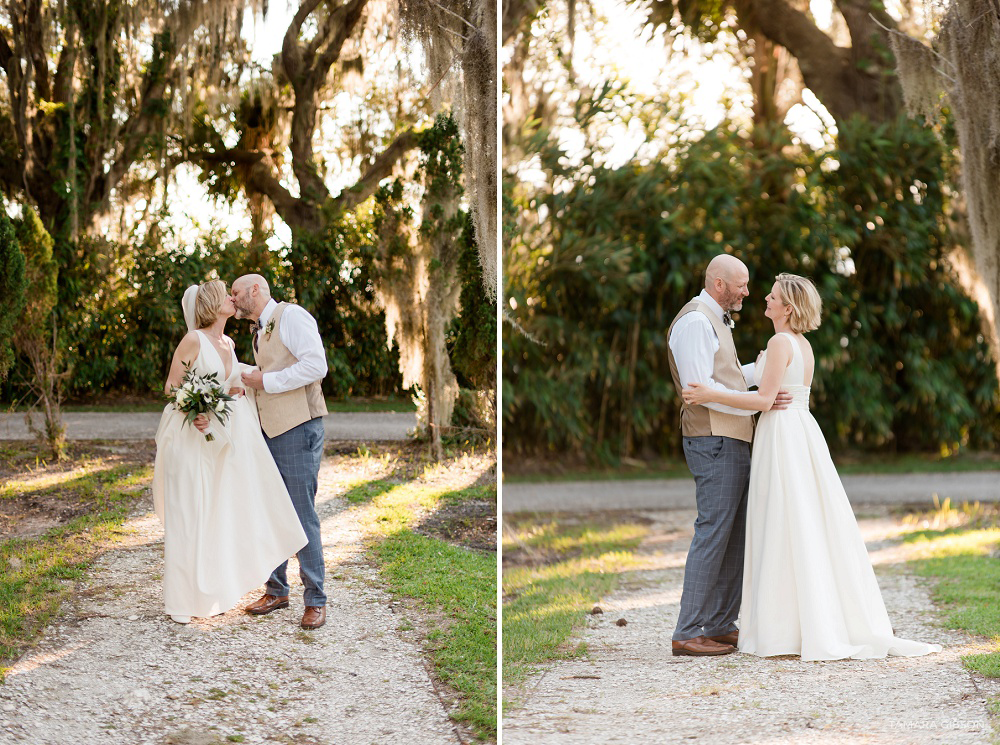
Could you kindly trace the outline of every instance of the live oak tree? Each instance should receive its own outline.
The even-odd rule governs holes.
[[[819,99],[838,123],[846,122],[852,115],[861,115],[876,123],[891,121],[901,112],[902,100],[887,36],[898,25],[879,0],[834,0],[839,30],[831,33],[820,28],[808,10],[808,4],[795,0],[654,0],[637,3],[648,9],[647,23],[655,27],[684,28],[701,39],[713,39],[734,20],[751,43],[747,52],[751,58],[758,118],[764,118],[775,104],[774,86],[781,67],[787,67],[789,61],[778,48],[786,49],[797,64],[803,82]],[[516,46],[521,43],[534,17],[546,3],[539,0],[505,0],[503,16],[504,43]],[[569,0],[565,11],[571,19],[575,14],[576,0]],[[786,69],[780,74],[795,75],[795,71]]]
[[[260,9],[261,1],[235,0],[66,0],[58,3],[41,0],[5,0],[0,7],[0,63],[5,85],[0,101],[0,189],[33,207],[56,242],[57,254],[68,244],[93,231],[97,219],[109,211],[115,191],[128,192],[137,164],[168,147],[168,135],[185,116],[185,93],[194,86],[218,89],[232,83],[229,75],[244,62],[245,45],[240,37],[241,17],[246,8]],[[73,254],[60,256],[65,263]]]
[[[428,428],[434,457],[440,460],[443,456],[441,437],[443,428],[449,426],[459,386],[451,366],[445,338],[448,325],[459,309],[459,299],[462,287],[457,274],[463,251],[461,238],[465,220],[459,204],[461,198],[462,150],[454,118],[439,116],[434,126],[419,135],[421,154],[420,163],[423,191],[419,221],[406,201],[402,182],[398,180],[379,191],[376,226],[379,236],[379,292],[385,306],[390,341],[398,335],[400,343],[400,364],[404,386],[419,386],[422,398],[418,414]]]
[[[939,31],[929,47],[921,40],[894,33],[892,40],[908,105],[912,112],[932,123],[938,122],[941,105],[947,105],[953,118],[961,159],[962,183],[966,198],[978,300],[992,329],[994,356],[1000,372],[1000,202],[1000,160],[997,155],[1000,144],[1000,20],[1000,8],[989,0],[952,0],[946,4],[938,21]]]

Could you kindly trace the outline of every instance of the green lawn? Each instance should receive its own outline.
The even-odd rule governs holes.
[[[833,454],[839,474],[884,474],[962,472],[989,470],[1000,470],[1000,453],[988,452],[969,452],[951,456],[931,454]],[[504,479],[506,483],[534,483],[580,481],[609,481],[651,479],[690,478],[690,472],[682,459],[664,458],[647,462],[637,462],[616,468],[604,467],[570,466],[555,472],[548,463],[535,463],[526,470],[505,468]]]
[[[988,527],[965,527],[917,531],[906,536],[906,541],[917,545],[926,557],[912,562],[917,573],[936,580],[932,594],[932,598],[941,611],[944,623],[950,628],[961,629],[992,639],[993,650],[986,653],[966,656],[962,659],[966,667],[989,677],[1000,678],[1000,560],[992,555],[1000,545],[1000,528],[995,524]]]
[[[595,603],[615,589],[623,572],[638,565],[634,552],[649,529],[640,524],[561,523],[514,518],[505,520],[504,540],[503,599],[503,670],[506,706],[517,700],[517,688],[544,662],[586,654],[586,646],[572,642],[573,631],[583,626]]]
[[[371,398],[343,399],[328,398],[326,400],[328,408],[331,412],[411,412],[417,410],[415,405],[410,398],[391,398],[375,399]],[[143,400],[132,400],[120,403],[102,403],[96,404],[70,403],[63,405],[63,411],[69,413],[91,412],[102,413],[123,413],[158,412],[163,410],[166,401],[155,397]],[[25,411],[25,407],[13,407],[9,404],[0,404],[0,413],[19,413]]]
[[[412,599],[427,610],[425,636],[435,670],[440,679],[460,695],[460,704],[449,712],[450,717],[471,727],[478,739],[495,741],[497,732],[496,633],[496,554],[456,546],[414,531],[418,516],[443,507],[473,500],[496,501],[496,484],[459,489],[431,488],[416,481],[377,479],[358,483],[349,488],[344,497],[359,510],[359,519],[371,537],[370,553],[391,591],[398,596]]]
[[[0,509],[4,500],[15,498],[29,491],[40,498],[54,495],[81,508],[82,514],[37,536],[8,539],[0,542],[0,670],[5,663],[14,659],[28,646],[58,609],[62,600],[72,589],[72,581],[79,579],[94,557],[121,534],[123,524],[151,476],[151,468],[132,464],[109,467],[95,466],[79,475],[58,479],[41,488],[9,479],[0,490]]]

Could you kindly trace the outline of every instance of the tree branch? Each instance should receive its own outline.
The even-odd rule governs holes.
[[[417,144],[415,132],[411,129],[407,129],[398,136],[376,159],[355,185],[349,189],[342,192],[333,201],[342,210],[350,209],[362,202],[373,194],[378,188],[379,182],[390,175],[397,162],[409,151],[413,149]]]
[[[44,43],[43,20],[40,0],[28,0],[26,10],[25,48],[31,56],[31,60],[34,73],[36,100],[51,101],[50,75],[46,58],[46,47]]]
[[[309,11],[314,10],[322,0],[308,0],[300,8],[286,33],[282,50],[283,65],[291,83],[295,94],[289,146],[292,154],[292,168],[298,182],[301,198],[317,207],[331,196],[315,165],[312,142],[316,127],[318,94],[326,80],[330,68],[337,60],[345,42],[353,32],[363,13],[367,0],[351,0],[334,8],[318,34],[305,51],[295,39]],[[296,56],[285,63],[286,52]]]
[[[142,83],[139,105],[122,127],[119,138],[122,145],[120,153],[106,174],[100,174],[92,180],[92,186],[87,191],[87,197],[106,206],[112,189],[120,182],[139,156],[147,137],[155,132],[157,123],[162,116],[162,103],[179,50],[184,47],[201,23],[203,12],[213,0],[190,0],[175,11],[175,15],[182,21],[173,25],[169,18],[163,26],[174,29],[169,33],[164,32],[160,34],[161,41],[170,41],[170,46],[162,49],[162,65],[149,64]]]
[[[291,22],[283,38],[281,56],[281,63],[287,77],[294,82],[301,72],[303,57],[303,49],[298,39],[302,25],[306,19],[324,0],[305,0],[293,17]]]
[[[7,41],[2,28],[0,28],[0,66],[6,71],[11,59],[14,57],[13,53]]]
[[[55,75],[53,89],[53,98],[56,102],[68,104],[73,93],[72,86],[72,78],[77,56],[77,24],[68,24],[65,43],[60,53]]]
[[[784,47],[797,58],[804,77],[808,74],[815,74],[824,66],[828,69],[846,58],[844,49],[836,45],[827,34],[818,28],[809,16],[783,0],[741,0],[737,5],[741,19],[754,25],[771,40]]]

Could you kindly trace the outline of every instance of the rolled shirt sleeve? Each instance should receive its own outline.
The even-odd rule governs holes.
[[[328,371],[325,349],[315,320],[309,312],[299,306],[289,305],[285,310],[278,330],[281,341],[297,360],[294,364],[282,370],[264,373],[263,380],[264,390],[268,393],[281,393],[299,388],[323,379]]]
[[[718,348],[718,340],[710,322],[699,313],[693,312],[684,317],[675,325],[668,342],[673,353],[682,387],[688,387],[691,382],[703,383],[718,391],[747,395],[747,392],[728,389],[713,379],[714,357]],[[713,402],[704,404],[706,407],[721,413],[743,416],[750,416],[759,412],[752,410],[740,409]],[[746,379],[749,366],[751,379],[753,375],[753,364],[741,368]]]

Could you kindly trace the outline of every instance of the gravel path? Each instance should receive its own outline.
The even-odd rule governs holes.
[[[110,413],[96,412],[72,412],[63,414],[67,430],[67,439],[74,440],[108,439],[127,440],[139,440],[152,439],[155,435],[161,416],[159,412]],[[412,412],[335,412],[323,417],[327,440],[388,441],[400,441],[408,439],[408,433],[416,428],[416,414]],[[25,423],[23,414],[0,413],[0,440],[7,439],[21,440],[33,438]],[[36,416],[36,424],[41,424],[40,418]]]
[[[357,516],[337,495],[345,488],[327,462],[321,471],[318,510],[322,520],[327,563],[328,620],[326,626],[312,633],[299,629],[302,606],[297,566],[292,560],[288,577],[294,577],[291,608],[257,619],[238,610],[260,594],[254,590],[235,610],[181,627],[163,615],[161,588],[163,537],[158,519],[145,510],[129,522],[130,533],[122,545],[102,555],[45,632],[39,644],[8,671],[6,684],[0,687],[0,743],[118,745],[224,745],[228,742],[381,745],[394,742],[451,745],[462,742],[425,667],[415,632],[399,630],[421,625],[419,620],[380,589],[376,570],[364,562]]]
[[[626,509],[640,509],[653,510],[695,506],[695,491],[693,478],[615,481],[557,482],[533,483],[505,483],[503,487],[503,509],[504,513]],[[930,503],[935,493],[943,500],[948,496],[954,501],[1000,501],[1000,470],[968,472],[860,475],[843,475],[842,480],[851,504]]]
[[[676,743],[745,744],[754,743],[865,743],[871,745],[942,743],[953,745],[991,743],[992,734],[984,699],[1000,694],[1000,684],[964,671],[960,656],[985,651],[990,646],[965,634],[937,626],[925,582],[907,573],[903,564],[909,550],[893,539],[900,529],[895,521],[885,517],[860,520],[895,631],[901,636],[944,645],[943,652],[923,657],[864,661],[801,662],[797,657],[759,658],[738,653],[718,658],[672,657],[669,645],[680,597],[684,561],[695,513],[689,510],[638,513],[655,521],[644,545],[647,567],[629,574],[619,590],[599,603],[605,613],[590,617],[580,636],[589,651],[587,658],[553,663],[537,674],[522,691],[505,691],[506,698],[518,701],[503,715],[503,744]],[[616,626],[618,618],[626,618],[627,626]]]

